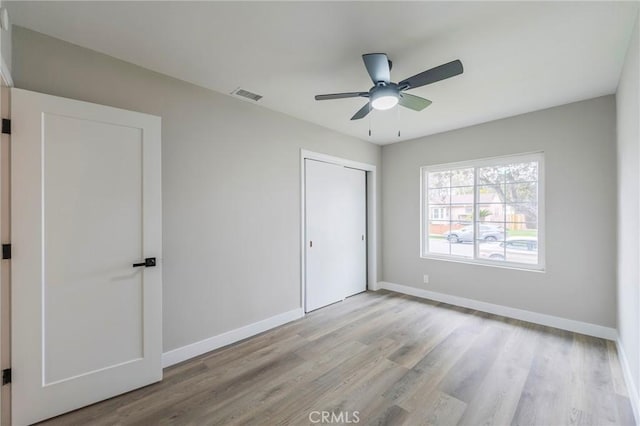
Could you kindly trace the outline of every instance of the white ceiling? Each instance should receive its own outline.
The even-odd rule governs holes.
[[[11,22],[228,95],[238,86],[264,96],[257,104],[362,139],[384,144],[418,137],[615,92],[639,2],[261,2],[21,2],[9,4]],[[361,98],[316,102],[313,95],[346,91],[366,91],[372,86],[361,59],[362,53],[386,52],[393,62],[392,80],[396,82],[429,68],[460,58],[464,65],[465,74],[409,92],[433,100],[433,105],[421,112],[406,110],[375,111],[368,120],[348,120],[366,101]],[[367,136],[370,124],[374,136]]]

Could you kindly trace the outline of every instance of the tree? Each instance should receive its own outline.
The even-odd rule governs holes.
[[[445,203],[450,191],[458,191],[458,193],[466,187],[473,187],[475,177],[478,185],[482,185],[485,190],[490,190],[504,203],[511,207],[516,214],[521,214],[525,216],[525,221],[530,225],[537,228],[537,200],[538,162],[522,162],[499,166],[456,169],[429,173],[430,202],[437,203]],[[483,210],[478,211],[479,218],[484,221],[488,215],[483,215]],[[474,176],[474,171],[478,175]],[[456,190],[455,187],[461,187]]]
[[[538,214],[537,203],[538,162],[526,162],[524,163],[514,163],[504,166],[477,168],[477,174],[478,184],[483,185],[493,189],[502,202],[507,204],[512,207],[517,214],[524,214],[526,222],[537,225],[537,218]]]
[[[480,220],[484,222],[489,215],[490,217],[493,213],[490,210],[486,209],[481,209],[478,213]]]

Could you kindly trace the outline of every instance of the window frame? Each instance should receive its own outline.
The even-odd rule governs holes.
[[[421,259],[437,260],[495,267],[499,268],[514,269],[545,273],[546,257],[545,245],[546,241],[545,226],[545,163],[544,152],[532,152],[456,162],[428,165],[420,167],[420,251],[419,255]],[[474,196],[473,203],[473,216],[470,226],[474,227],[474,235],[478,235],[480,223],[477,217],[477,209],[480,204],[476,199],[478,187],[477,168],[496,166],[512,163],[529,162],[536,161],[538,165],[538,178],[537,182],[538,188],[538,234],[537,238],[538,254],[538,264],[531,264],[478,258],[478,244],[475,238],[473,244],[473,258],[469,258],[448,254],[429,253],[429,239],[424,230],[429,230],[430,212],[430,206],[425,192],[428,178],[428,173],[445,171],[454,169],[473,168],[474,172],[473,192]],[[451,223],[451,214],[448,219]]]

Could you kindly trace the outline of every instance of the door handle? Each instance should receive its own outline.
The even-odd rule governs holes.
[[[156,265],[156,258],[154,257],[150,257],[152,258],[145,258],[144,262],[136,263],[133,264],[133,267],[138,267],[142,266],[147,267],[155,267]]]

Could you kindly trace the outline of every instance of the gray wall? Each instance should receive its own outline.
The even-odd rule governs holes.
[[[380,166],[380,147],[240,101],[20,27],[13,27],[13,76],[16,87],[158,115],[162,117],[164,272],[164,349],[169,350],[300,307],[300,152],[302,148]]]
[[[610,327],[616,327],[615,275],[616,271],[616,202],[615,103],[613,95],[540,111],[383,147],[383,280],[389,282]],[[419,170],[421,166],[529,152],[544,151],[546,172],[546,272],[542,273],[424,259],[420,259],[420,187]],[[430,274],[430,284],[422,284],[424,274]]]
[[[620,341],[629,365],[630,371],[635,383],[636,391],[640,386],[640,241],[640,157],[640,131],[639,124],[640,110],[639,106],[640,100],[640,41],[639,24],[637,20],[628,51],[616,96],[617,106],[618,165],[618,285],[617,289],[618,307],[617,323]]]

